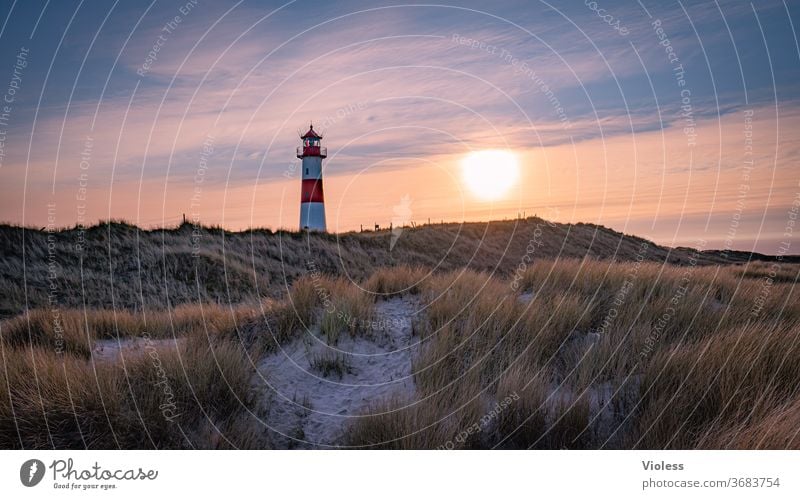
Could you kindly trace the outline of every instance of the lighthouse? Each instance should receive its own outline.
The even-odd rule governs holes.
[[[326,148],[320,145],[322,137],[313,128],[313,123],[307,132],[301,136],[302,145],[297,148],[297,157],[302,160],[302,175],[300,221],[300,230],[321,231],[326,231],[326,222],[324,204],[322,176],[322,159],[327,156]]]

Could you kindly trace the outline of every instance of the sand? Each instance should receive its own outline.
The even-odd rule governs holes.
[[[144,355],[147,351],[145,347],[148,344],[146,339],[139,337],[132,338],[104,339],[95,341],[92,353],[93,359],[97,362],[114,362],[119,361],[123,358],[132,358],[135,356]],[[186,340],[182,338],[169,338],[165,339],[150,339],[149,344],[159,350],[163,350],[174,349]]]
[[[419,304],[412,297],[401,297],[377,302],[375,320],[376,325],[367,336],[342,334],[337,345],[332,348],[326,345],[316,329],[312,329],[277,352],[263,359],[259,364],[260,384],[265,392],[266,424],[272,431],[275,446],[300,448],[333,447],[340,445],[345,428],[371,406],[390,397],[414,398],[415,388],[412,373],[412,359],[417,350],[417,339],[412,337],[412,318]],[[319,355],[342,355],[350,367],[341,377],[334,372],[325,376],[312,365],[312,358]]]

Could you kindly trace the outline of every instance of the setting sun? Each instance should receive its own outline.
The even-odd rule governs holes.
[[[515,154],[505,150],[484,150],[470,153],[462,161],[461,165],[464,182],[475,196],[484,200],[490,201],[502,198],[517,181],[519,174],[518,162]]]

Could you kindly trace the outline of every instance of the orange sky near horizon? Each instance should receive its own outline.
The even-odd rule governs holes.
[[[709,2],[652,6],[652,12],[614,1],[603,7],[625,18],[624,34],[612,28],[582,3],[558,5],[379,5],[364,9],[329,3],[289,3],[273,11],[266,3],[209,4],[196,10],[164,41],[164,19],[174,19],[174,5],[102,4],[86,7],[48,1],[45,8],[21,1],[12,6],[15,22],[5,23],[0,58],[10,78],[0,116],[0,221],[34,227],[87,225],[109,219],[123,219],[143,227],[175,226],[183,216],[235,230],[255,227],[298,228],[300,184],[295,148],[311,120],[325,137],[324,187],[329,231],[339,232],[406,222],[500,220],[535,214],[554,221],[595,223],[671,246],[697,246],[702,239],[708,248],[800,253],[792,228],[800,210],[800,53],[793,19],[800,11],[778,0],[757,3]],[[468,183],[462,177],[462,161],[475,151],[511,151],[519,163],[519,178],[503,196],[487,201],[486,193],[501,179],[472,174]],[[154,41],[164,42],[153,58]]]
[[[386,158],[358,172],[338,173],[341,160],[332,157],[325,161],[326,211],[329,231],[342,232],[403,221],[420,223],[494,220],[534,214],[560,222],[583,222],[600,224],[671,246],[697,246],[698,239],[708,240],[708,246],[773,253],[786,238],[782,229],[789,221],[790,209],[800,193],[796,165],[784,155],[800,148],[800,112],[780,117],[781,128],[776,132],[774,110],[766,106],[753,111],[752,157],[746,152],[744,112],[698,123],[698,145],[688,149],[683,131],[673,128],[546,147],[515,149],[521,168],[519,180],[504,199],[487,203],[465,188],[458,163],[468,151],[414,158]],[[84,224],[110,218],[123,218],[144,227],[175,225],[183,213],[206,224],[220,224],[235,230],[253,226],[296,229],[299,215],[299,179],[294,171],[289,178],[261,181],[254,185],[208,185],[182,180],[122,182],[87,189]],[[55,226],[72,226],[79,219],[81,202],[75,200],[77,186],[48,197],[56,206]],[[47,225],[47,206],[28,203],[27,222],[34,225]],[[764,230],[764,220],[770,220],[771,232]],[[470,149],[481,150],[480,144],[470,143]],[[752,171],[743,167],[752,158]],[[751,234],[759,234],[754,246]]]

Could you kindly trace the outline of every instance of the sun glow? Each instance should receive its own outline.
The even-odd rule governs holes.
[[[469,189],[476,197],[488,201],[500,199],[515,185],[519,176],[519,169],[516,154],[506,150],[483,150],[470,153],[461,162],[463,180]]]

